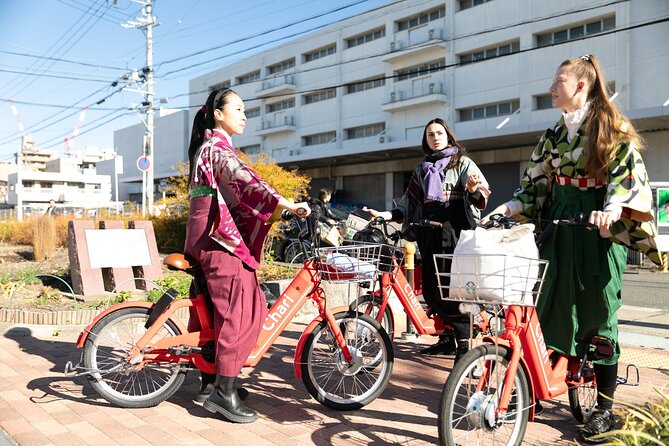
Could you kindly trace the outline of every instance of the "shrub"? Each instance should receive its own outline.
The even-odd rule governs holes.
[[[146,300],[150,302],[155,302],[162,296],[164,292],[173,287],[178,292],[178,298],[184,298],[189,296],[189,289],[191,281],[191,277],[184,273],[172,273],[174,274],[169,274],[160,279],[156,280],[156,284],[159,288],[148,291]]]
[[[622,422],[622,428],[599,435],[605,439],[609,445],[628,446],[664,446],[669,445],[669,394],[656,389],[659,396],[658,401],[651,401],[642,406],[621,402],[617,403],[624,407],[615,410]]]

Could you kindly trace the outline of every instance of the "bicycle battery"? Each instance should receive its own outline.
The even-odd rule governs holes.
[[[175,289],[171,288],[164,293],[152,308],[149,316],[145,324],[145,328],[148,329],[152,326],[155,321],[176,298],[178,296],[178,292]]]

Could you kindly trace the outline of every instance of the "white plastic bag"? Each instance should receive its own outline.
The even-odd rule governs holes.
[[[479,229],[462,231],[458,243],[455,248],[451,268],[449,296],[454,299],[496,302],[505,304],[534,305],[534,288],[540,273],[539,253],[534,238],[534,224],[521,224],[508,229]]]

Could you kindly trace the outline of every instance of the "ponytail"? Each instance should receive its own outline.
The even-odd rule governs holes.
[[[566,60],[559,67],[566,67],[579,79],[585,79],[591,87],[588,93],[588,99],[591,103],[591,111],[587,122],[585,156],[585,170],[588,175],[602,180],[608,176],[608,168],[615,159],[617,146],[620,141],[627,141],[634,144],[637,149],[643,148],[643,141],[629,121],[623,115],[614,103],[610,101],[605,81],[597,58],[592,55],[585,55],[580,57]]]
[[[215,127],[214,110],[218,109],[222,110],[227,101],[227,97],[234,92],[229,88],[214,90],[208,97],[205,103],[196,114],[193,123],[188,151],[189,167],[189,186],[191,182],[196,164],[195,157],[199,149],[205,141],[205,134],[206,130],[210,130]]]

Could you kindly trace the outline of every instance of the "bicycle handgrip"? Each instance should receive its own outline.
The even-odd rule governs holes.
[[[443,227],[443,223],[426,219],[421,221],[421,224],[425,226],[429,226],[435,228],[440,229]]]

